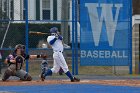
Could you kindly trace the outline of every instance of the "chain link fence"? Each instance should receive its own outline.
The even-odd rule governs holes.
[[[77,20],[78,42],[78,67],[79,75],[112,75],[119,74],[123,72],[124,72],[123,75],[129,73],[129,69],[130,68],[126,67],[108,66],[80,66],[80,45],[79,47],[80,39],[80,16],[80,0],[77,0],[77,4],[75,4],[75,6],[72,5],[72,0],[0,0],[0,29],[1,35],[0,33],[1,51],[2,56],[1,63],[1,67],[2,71],[1,72],[3,73],[6,66],[3,62],[6,56],[11,53],[14,49],[15,45],[19,44],[23,44],[26,45],[26,41],[28,37],[28,42],[29,54],[42,54],[40,53],[48,54],[48,61],[50,65],[51,68],[53,64],[52,52],[53,54],[52,49],[50,49],[46,40],[48,35],[49,35],[49,29],[52,27],[57,27],[64,38],[65,48],[64,55],[71,71],[72,71],[72,24],[73,20],[72,18],[73,12],[77,13]],[[30,72],[32,76],[38,76],[40,73],[40,64],[42,60],[43,59],[36,59],[34,60],[29,60],[29,74]],[[26,29],[26,7],[27,2],[25,1],[28,1],[28,32],[33,31],[33,32],[37,32],[48,33],[47,35],[37,35],[29,34],[29,32],[27,36]],[[73,11],[73,7],[76,7],[77,12]],[[25,63],[24,70],[26,65]]]
[[[50,49],[46,40],[49,34],[49,30],[52,27],[57,27],[62,35],[63,35],[65,44],[64,47],[69,50],[66,50],[68,54],[65,54],[65,58],[68,55],[69,62],[68,62],[71,67],[71,45],[72,37],[71,39],[72,23],[72,0],[1,0],[0,3],[0,29],[1,35],[0,33],[1,39],[0,37],[1,47],[1,51],[5,51],[1,53],[2,57],[1,62],[1,71],[3,75],[5,68],[6,70],[7,66],[5,63],[4,65],[4,60],[8,55],[14,51],[14,47],[18,44],[20,44],[27,45],[26,41],[27,41],[28,38],[28,45],[29,50],[28,53],[31,54],[39,54],[44,53],[49,55],[48,61],[50,61],[51,68],[53,63],[52,54],[52,49]],[[43,59],[36,59],[34,60],[29,60],[29,73],[34,76],[38,76],[40,73],[40,64],[42,60]],[[37,32],[48,33],[47,35],[37,35],[29,34],[30,31]],[[28,19],[26,19],[27,17],[26,11],[27,11],[26,1],[28,1]],[[26,20],[28,20],[28,32],[27,34],[26,31]],[[26,65],[22,68],[26,69]]]

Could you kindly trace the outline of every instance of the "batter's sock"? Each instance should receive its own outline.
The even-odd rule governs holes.
[[[45,72],[45,76],[51,76],[52,74],[52,70],[48,69],[46,73]]]
[[[69,80],[73,80],[73,76],[71,75],[70,71],[67,71],[65,74],[71,79]]]

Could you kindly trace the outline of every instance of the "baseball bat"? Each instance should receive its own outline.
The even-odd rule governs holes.
[[[37,32],[33,31],[29,31],[29,34],[36,35],[49,35],[49,33]]]

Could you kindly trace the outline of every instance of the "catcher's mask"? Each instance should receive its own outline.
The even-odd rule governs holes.
[[[21,44],[19,44],[15,46],[15,51],[16,53],[17,49],[20,49],[21,50],[21,54],[23,54],[25,51],[25,46]]]

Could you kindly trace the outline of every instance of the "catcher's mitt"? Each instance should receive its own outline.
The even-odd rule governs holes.
[[[47,57],[47,55],[41,54],[40,57],[44,59],[48,58]]]
[[[19,55],[15,57],[16,63],[16,70],[17,70],[21,69],[23,64],[25,60],[24,57],[23,57]]]

